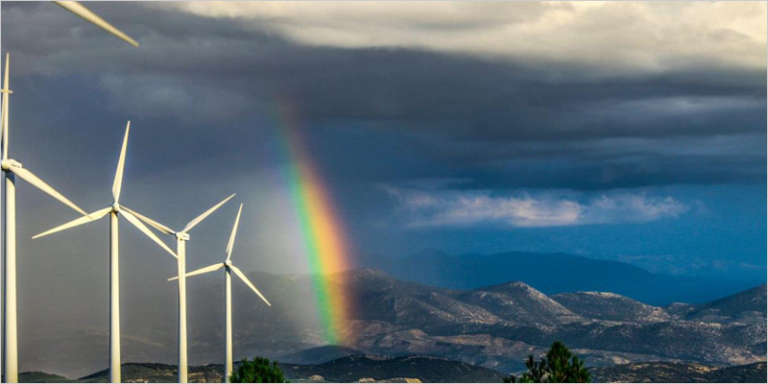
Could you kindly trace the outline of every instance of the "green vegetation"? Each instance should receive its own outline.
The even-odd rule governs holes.
[[[562,342],[556,341],[551,347],[546,356],[537,363],[531,354],[525,364],[529,371],[518,377],[511,375],[504,379],[504,383],[586,383],[590,381],[590,375],[587,369],[583,367],[583,362],[577,356],[572,354]]]
[[[287,383],[282,371],[279,367],[276,361],[272,363],[269,359],[261,357],[256,357],[251,360],[244,359],[240,365],[238,366],[230,377],[230,383]]]

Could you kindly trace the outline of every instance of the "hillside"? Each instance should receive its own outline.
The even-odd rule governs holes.
[[[748,290],[711,302],[699,305],[682,304],[678,303],[669,306],[666,310],[679,318],[714,323],[726,323],[737,322],[747,324],[761,323],[764,317],[767,287],[764,284]]]
[[[662,308],[649,305],[617,294],[605,292],[576,292],[574,293],[563,293],[552,296],[552,299],[561,304],[574,313],[587,318],[610,321],[643,323],[664,322],[670,320],[670,315]]]
[[[651,362],[646,363],[619,365],[594,369],[590,370],[593,382],[653,382],[686,383],[704,382],[717,383],[759,383],[766,382],[767,375],[765,362],[733,367],[720,368],[697,364],[685,363]]]

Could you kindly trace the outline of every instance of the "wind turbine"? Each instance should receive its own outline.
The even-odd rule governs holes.
[[[226,250],[227,257],[224,262],[216,264],[193,271],[185,276],[188,277],[215,271],[225,267],[225,299],[226,313],[225,317],[226,337],[226,351],[225,364],[224,368],[225,382],[229,384],[229,379],[233,369],[232,327],[232,311],[231,288],[231,273],[233,272],[250,288],[268,305],[271,306],[269,302],[251,282],[241,270],[232,264],[231,259],[231,255],[236,234],[242,210],[244,204],[241,204],[232,230]],[[179,279],[179,276],[168,279],[168,281]]]
[[[110,382],[117,383],[121,381],[120,348],[120,320],[119,297],[119,246],[118,215],[122,215],[128,221],[170,254],[176,258],[178,258],[174,252],[137,218],[130,212],[124,209],[119,203],[130,124],[130,120],[127,125],[123,144],[118,163],[112,190],[114,200],[112,205],[32,237],[35,239],[97,220],[107,215],[110,215]]]
[[[190,240],[189,231],[228,201],[236,195],[232,194],[191,221],[180,231],[175,231],[126,207],[123,208],[152,227],[165,234],[174,236],[177,240],[177,249],[176,253],[178,257],[177,263],[178,265],[179,289],[178,344],[178,379],[180,383],[187,383],[188,377],[187,350],[186,293],[186,265],[185,267],[186,242]]]
[[[139,47],[139,43],[101,18],[97,15],[76,1],[52,1],[56,4],[82,18],[94,24],[135,47]]]
[[[16,175],[66,205],[87,217],[87,213],[36,176],[16,160],[9,158],[9,138],[8,113],[9,97],[12,92],[9,88],[9,55],[7,53],[3,87],[0,91],[3,95],[2,110],[2,159],[0,167],[5,174],[5,209],[4,216],[5,228],[4,237],[5,275],[4,284],[5,302],[4,323],[4,374],[5,382],[14,383],[18,381],[17,303],[16,282],[16,214],[15,205]]]

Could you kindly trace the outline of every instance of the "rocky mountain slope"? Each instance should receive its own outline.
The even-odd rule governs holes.
[[[666,308],[667,312],[680,319],[699,321],[710,323],[730,323],[753,324],[764,322],[764,320],[767,286],[764,284],[747,290],[709,303],[698,305],[675,303]]]
[[[507,371],[520,369],[522,360],[529,354],[543,353],[553,341],[560,340],[584,354],[590,364],[598,365],[625,362],[657,360],[687,360],[716,364],[743,364],[766,359],[759,346],[766,341],[765,322],[757,324],[727,323],[707,323],[673,316],[662,308],[654,307],[614,294],[580,293],[550,298],[534,288],[519,282],[502,284],[470,291],[452,291],[399,281],[377,270],[358,270],[338,277],[333,282],[344,285],[344,291],[357,293],[350,298],[365,316],[350,324],[350,346],[369,353],[396,355],[409,354],[430,354]],[[765,292],[755,288],[733,299],[753,303],[744,296],[756,296],[756,301],[765,303]],[[744,306],[745,312],[753,312],[754,306]],[[765,307],[759,314],[765,320]],[[732,311],[738,312],[737,304]]]
[[[670,321],[671,317],[663,308],[652,306],[617,294],[605,292],[577,292],[573,293],[564,293],[553,295],[552,299],[561,304],[574,313],[587,318],[609,321],[637,323],[653,323]]]

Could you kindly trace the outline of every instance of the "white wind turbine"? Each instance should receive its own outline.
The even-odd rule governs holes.
[[[33,239],[39,238],[47,235],[97,220],[107,215],[110,215],[110,382],[117,383],[121,381],[120,348],[120,320],[119,297],[119,265],[118,214],[122,216],[171,255],[178,258],[174,252],[136,217],[119,204],[119,200],[121,189],[130,124],[130,120],[127,125],[123,144],[118,163],[112,190],[114,201],[110,206],[37,235]]]
[[[177,240],[177,257],[179,282],[178,286],[179,290],[178,343],[178,379],[180,383],[187,383],[188,377],[187,350],[187,332],[186,309],[186,242],[190,240],[189,231],[228,201],[236,195],[233,194],[212,207],[187,224],[181,231],[174,231],[166,226],[144,216],[125,207],[122,208],[131,213],[152,227],[163,233],[174,236]]]
[[[9,137],[8,115],[9,97],[12,92],[9,88],[9,55],[7,53],[3,87],[0,91],[3,95],[1,132],[2,140],[2,159],[0,166],[5,174],[5,204],[4,221],[5,225],[4,240],[4,259],[5,265],[4,294],[5,309],[4,316],[4,376],[5,382],[14,383],[18,381],[18,367],[17,316],[16,269],[16,215],[15,204],[16,176],[24,180],[85,216],[88,214],[32,173],[16,160],[9,158]]]
[[[225,322],[226,352],[224,370],[225,382],[229,383],[229,378],[232,373],[233,367],[232,328],[232,311],[231,288],[231,273],[233,272],[250,288],[268,305],[271,306],[269,302],[251,282],[241,270],[232,264],[231,259],[231,255],[236,234],[243,206],[241,203],[226,249],[227,256],[224,262],[216,264],[193,271],[185,275],[188,277],[215,271],[225,267],[225,305],[226,309]],[[179,276],[168,279],[170,281],[180,278]]]

